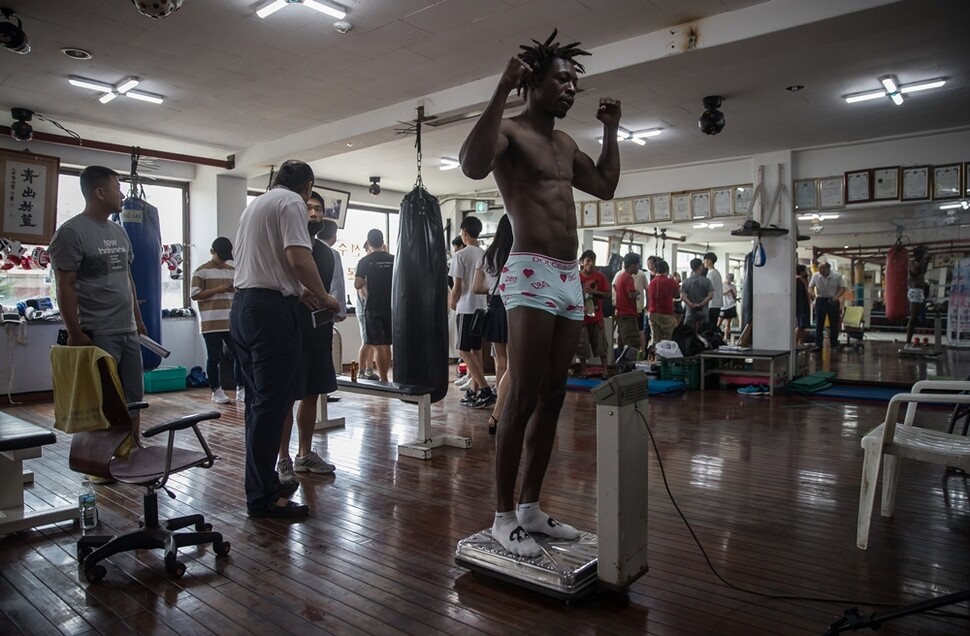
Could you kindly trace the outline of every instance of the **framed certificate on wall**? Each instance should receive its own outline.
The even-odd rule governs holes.
[[[616,221],[617,225],[632,225],[634,222],[633,203],[631,199],[624,199],[615,201],[616,215]]]
[[[711,216],[711,202],[710,200],[711,194],[708,189],[703,191],[696,191],[691,193],[691,207],[693,219],[709,219]]]
[[[818,208],[817,179],[800,179],[794,181],[793,190],[793,197],[795,210],[809,210]]]
[[[745,184],[747,185],[735,186],[734,191],[734,213],[737,215],[747,215],[753,213],[753,210],[750,210],[752,200],[754,193],[754,189],[752,184]]]
[[[615,205],[615,201],[601,201],[599,205],[599,222],[601,226],[611,226],[616,224]]]
[[[822,178],[819,179],[819,209],[830,209],[843,207],[843,188],[844,180],[842,175]]]
[[[653,216],[652,221],[669,221],[671,218],[671,194],[658,194],[652,196],[651,200]]]
[[[689,192],[671,194],[671,198],[672,220],[676,222],[691,220],[691,197]]]
[[[651,219],[651,201],[650,197],[641,197],[633,200],[633,207],[634,223],[638,224],[649,223]]]
[[[899,189],[899,181],[900,167],[873,168],[873,200],[898,200],[900,196]]]
[[[722,217],[731,216],[734,212],[733,203],[732,188],[717,188],[712,190],[712,208],[714,217]]]
[[[929,182],[930,166],[919,166],[919,167],[902,168],[902,193],[901,198],[903,201],[928,199],[930,195]]]
[[[958,198],[962,196],[962,186],[961,181],[962,173],[961,164],[948,164],[950,165],[933,166],[933,200],[942,199]]]
[[[590,201],[582,203],[582,227],[594,227],[598,226],[599,219],[598,218],[598,203],[595,201]]]
[[[847,204],[868,202],[872,200],[872,177],[871,170],[864,170],[848,171],[845,173],[846,201]]]

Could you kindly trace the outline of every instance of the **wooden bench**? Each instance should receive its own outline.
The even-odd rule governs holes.
[[[399,455],[427,460],[432,457],[434,448],[445,446],[467,449],[471,447],[471,439],[466,437],[443,435],[435,436],[431,435],[431,388],[421,386],[359,379],[353,382],[348,376],[337,376],[337,383],[339,390],[351,393],[398,399],[418,405],[418,438],[414,441],[398,445]],[[318,420],[314,430],[322,430],[345,425],[345,418],[329,419],[327,411],[327,395],[320,395],[317,410]]]
[[[23,460],[41,457],[41,446],[57,442],[54,432],[23,420],[5,412],[0,412],[0,535],[11,533],[39,526],[66,520],[78,519],[79,513],[77,505],[55,507],[45,510],[30,511],[24,507],[24,486],[33,482],[33,473],[23,470]]]

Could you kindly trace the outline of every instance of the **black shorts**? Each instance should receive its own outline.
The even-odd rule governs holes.
[[[392,345],[392,324],[390,311],[375,311],[365,310],[364,315],[365,325],[364,344],[373,345]]]
[[[331,393],[337,390],[336,377],[333,361],[332,351],[302,351],[297,366],[297,372],[293,384],[293,392],[291,396],[293,400],[300,400],[309,395],[318,395]]]
[[[477,351],[482,349],[483,339],[481,335],[477,336],[472,335],[468,331],[472,321],[473,314],[458,314],[458,338],[457,349],[460,351]]]
[[[721,309],[720,316],[721,318],[730,319],[732,320],[738,318],[736,306],[731,307],[726,309]]]

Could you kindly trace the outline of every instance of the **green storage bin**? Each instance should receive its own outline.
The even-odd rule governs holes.
[[[661,380],[668,381],[680,381],[685,383],[687,389],[700,389],[700,361],[698,356],[691,357],[677,358],[671,359],[661,358]]]
[[[183,390],[186,388],[186,382],[187,372],[185,367],[181,366],[163,366],[150,371],[144,372],[144,389],[146,393],[154,393]]]

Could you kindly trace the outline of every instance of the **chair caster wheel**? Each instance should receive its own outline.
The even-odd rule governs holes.
[[[167,573],[175,578],[180,578],[185,574],[186,568],[185,564],[177,560],[174,554],[166,554],[165,559],[165,568]]]
[[[77,559],[79,563],[83,563],[86,557],[93,553],[94,548],[88,547],[84,547],[82,548],[78,548],[77,553]]]
[[[216,556],[225,556],[229,554],[231,547],[230,542],[226,541],[219,542],[213,543],[213,550]]]
[[[84,576],[89,583],[98,583],[104,579],[106,575],[106,568],[100,565],[96,565],[90,568],[86,568],[84,572]]]
[[[210,532],[214,529],[211,523],[196,523],[195,526],[195,532]]]
[[[184,575],[186,571],[186,567],[184,563],[176,561],[171,565],[166,565],[166,570],[172,577],[176,578],[180,578]]]

